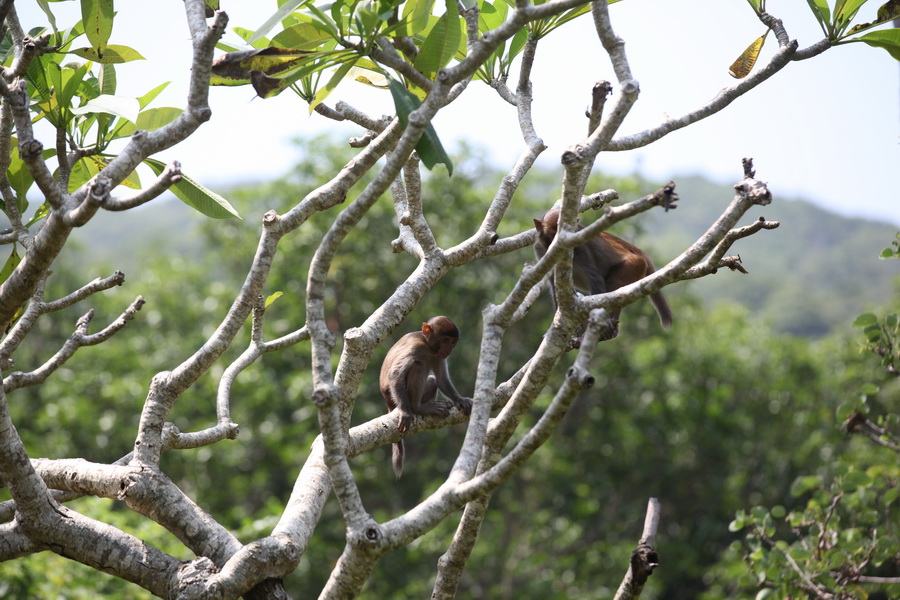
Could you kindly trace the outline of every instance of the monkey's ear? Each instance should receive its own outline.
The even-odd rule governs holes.
[[[433,331],[431,326],[426,322],[422,322],[422,333],[427,337],[431,336]]]
[[[543,221],[542,221],[538,219],[533,219],[534,224],[536,229],[539,233],[544,231],[543,230]]]

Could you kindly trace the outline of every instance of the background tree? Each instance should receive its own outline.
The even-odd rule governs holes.
[[[266,41],[267,26],[247,38],[258,47],[211,59],[227,18],[221,12],[205,16],[203,2],[185,3],[195,56],[187,109],[147,109],[159,87],[133,101],[116,97],[114,65],[135,57],[131,49],[108,44],[112,3],[84,2],[82,22],[65,31],[25,36],[11,2],[3,5],[9,52],[3,78],[0,132],[7,169],[0,186],[10,226],[1,241],[15,245],[0,288],[0,317],[10,327],[0,349],[5,372],[0,414],[0,474],[12,498],[2,505],[0,556],[8,560],[47,550],[127,580],[165,598],[278,596],[285,576],[299,570],[322,587],[321,597],[354,597],[368,580],[382,557],[415,543],[465,505],[455,534],[438,564],[433,597],[454,596],[495,489],[521,468],[556,429],[579,394],[596,382],[588,367],[607,324],[603,315],[677,281],[698,278],[741,262],[724,254],[737,239],[778,225],[763,219],[736,229],[743,213],[772,199],[747,162],[733,201],[703,236],[645,280],[608,294],[576,296],[571,284],[571,248],[605,228],[653,207],[674,208],[677,197],[671,184],[641,197],[626,186],[601,192],[588,177],[598,152],[636,147],[717,111],[789,63],[847,40],[859,3],[816,13],[827,38],[803,51],[756,1],[750,4],[779,41],[780,52],[752,75],[753,49],[741,58],[747,78],[698,111],[626,139],[614,135],[639,93],[605,4],[558,0],[536,5],[492,5],[336,3],[329,12],[285,2],[272,20],[284,30]],[[109,406],[92,433],[68,426],[86,460],[30,460],[6,398],[25,397],[29,386],[63,384],[89,346],[105,342],[143,309],[145,298],[135,299],[108,328],[89,334],[93,311],[78,319],[73,333],[58,337],[56,353],[25,350],[51,315],[123,282],[120,273],[85,285],[71,280],[58,296],[49,296],[50,270],[75,228],[88,224],[101,211],[131,210],[169,189],[202,213],[221,218],[238,214],[230,203],[150,156],[188,137],[210,114],[205,97],[210,81],[228,84],[251,83],[262,97],[291,88],[325,117],[354,122],[366,131],[350,144],[361,149],[350,161],[311,155],[306,170],[322,166],[337,174],[321,186],[300,182],[301,193],[283,198],[283,208],[265,213],[250,268],[237,280],[229,266],[246,263],[248,254],[211,265],[221,282],[201,270],[188,273],[177,296],[159,296],[143,335],[132,337],[134,354],[108,356],[108,364],[155,374],[146,391],[98,369],[87,370],[82,394]],[[447,310],[449,297],[461,288],[467,303],[449,305],[467,334],[454,359],[475,373],[474,406],[458,456],[434,451],[435,480],[404,481],[409,496],[396,493],[385,477],[386,455],[349,460],[400,438],[395,417],[372,410],[375,374],[395,327]],[[587,138],[562,155],[563,187],[514,205],[522,181],[543,146],[530,120],[531,67],[541,37],[590,10],[619,84],[606,108],[610,83],[600,82],[589,100]],[[484,177],[455,167],[429,122],[442,107],[464,93],[472,77],[487,80],[518,112],[526,148],[518,163],[469,204],[469,184]],[[632,355],[651,366],[622,381],[618,397],[611,370],[603,376],[598,401],[639,396],[659,417],[643,427],[656,427],[684,404],[652,367],[660,356],[652,338]],[[241,432],[231,413],[240,406],[244,386],[257,389],[258,427],[234,455],[223,450],[221,472],[245,501],[208,508],[199,498],[220,480],[200,465],[219,459],[219,448]],[[323,102],[341,79],[357,74],[390,87],[398,117],[377,120],[342,102],[330,107]],[[544,259],[523,268],[521,252],[534,241],[530,221],[560,196],[564,227]],[[105,508],[90,517],[64,503],[82,495],[115,499],[174,534],[177,543],[153,529],[134,528],[134,517],[116,518]],[[344,550],[329,576],[303,565],[314,531],[330,542],[344,540]],[[555,268],[560,308],[548,325],[548,303],[535,303],[542,284]],[[607,210],[581,233],[570,229],[577,213],[602,207],[621,196],[638,198]],[[56,146],[47,152],[33,134],[30,110],[57,130]],[[157,179],[140,192],[119,194],[117,185],[139,186],[133,170],[142,161],[156,171]],[[455,177],[423,189],[418,159],[430,168],[442,163]],[[120,459],[106,431],[132,430],[133,451]],[[58,405],[37,428],[59,436],[68,407]],[[897,51],[896,30],[867,33],[863,41]],[[445,419],[418,419],[413,432],[466,422],[456,411]],[[651,329],[632,306],[635,322],[617,343],[626,345]],[[629,441],[620,423],[614,445],[578,444],[604,454]],[[562,359],[585,321],[587,326],[574,363]],[[598,506],[553,506],[574,521]],[[622,502],[642,513],[647,497],[621,492]],[[34,184],[45,200],[29,214],[26,193]],[[148,294],[172,281],[168,265],[148,287]],[[139,415],[112,409],[124,401],[136,409],[138,396],[146,395]],[[258,510],[277,516],[270,522],[240,522]],[[170,315],[185,319],[183,326],[154,332]],[[253,493],[268,478],[277,480],[268,499]],[[512,575],[498,590],[505,595],[525,583]],[[504,83],[517,58],[518,83],[512,91]],[[177,484],[162,470],[163,456],[181,475]],[[187,358],[171,353],[185,338],[192,344]],[[471,350],[477,328],[481,310],[481,355]],[[226,315],[216,322],[191,318],[193,312]],[[225,225],[224,243],[247,237]],[[396,240],[374,236],[391,222]],[[255,363],[262,357],[276,377],[267,377]],[[94,61],[64,63],[66,52]],[[666,403],[651,402],[662,381]],[[299,474],[298,448],[310,448]],[[130,135],[128,143],[113,155],[111,146]],[[588,432],[568,423],[572,439]],[[461,444],[457,436],[443,439],[444,448]],[[216,425],[196,431],[216,411]],[[640,594],[641,580],[620,595]],[[378,265],[377,275],[362,262],[363,255]],[[339,502],[326,508],[330,488]],[[84,34],[90,47],[73,49]],[[14,586],[30,587],[27,574]],[[561,471],[559,487],[572,483]]]

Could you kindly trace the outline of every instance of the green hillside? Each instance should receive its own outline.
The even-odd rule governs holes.
[[[734,300],[746,306],[778,330],[799,335],[820,336],[836,326],[844,326],[858,314],[889,303],[897,293],[900,262],[878,259],[879,254],[894,238],[897,228],[890,224],[845,217],[824,210],[808,202],[776,197],[770,206],[752,208],[740,224],[750,224],[761,216],[782,223],[778,229],[760,232],[737,243],[729,254],[739,254],[750,275],[725,271],[704,279],[680,285],[681,289],[711,302]],[[733,197],[733,189],[696,176],[674,178],[681,199],[677,210],[668,214],[656,210],[641,221],[645,229],[642,238],[658,262],[675,256],[702,233]]]

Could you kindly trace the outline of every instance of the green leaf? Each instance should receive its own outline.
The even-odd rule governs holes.
[[[182,201],[204,215],[214,218],[230,218],[235,217],[242,218],[226,199],[213,192],[182,173],[180,181],[174,184],[170,189]],[[166,166],[162,161],[148,158],[143,161],[158,175],[162,173]]]
[[[267,308],[275,301],[283,295],[283,291],[277,291],[272,294],[266,298],[264,305]]]
[[[39,206],[35,213],[30,220],[25,226],[30,227],[42,219],[46,217],[50,214],[50,207],[49,202],[45,202],[40,206]]]
[[[791,493],[795,498],[809,491],[818,488],[822,483],[820,476],[801,476],[794,481],[791,487]]]
[[[830,28],[831,22],[831,15],[827,0],[806,0],[817,19],[824,28]]]
[[[54,16],[49,7],[48,0],[36,0],[39,6],[46,15],[51,26],[55,34],[57,31],[56,20]]]
[[[135,131],[143,129],[149,131],[157,129],[175,120],[183,111],[182,109],[170,107],[158,107],[160,108],[149,109],[140,113],[135,122],[123,122],[121,127],[117,129],[111,139],[115,139],[132,135]]]
[[[100,63],[99,88],[100,94],[114,95],[116,90],[117,81],[115,69],[114,65],[110,63],[106,64]]]
[[[311,114],[316,106],[320,104],[340,83],[355,64],[355,59],[340,66],[329,80],[326,85],[318,90],[309,106],[309,110]]]
[[[861,391],[862,393],[868,396],[872,396],[877,395],[880,390],[879,386],[869,382],[862,384]]]
[[[755,600],[767,600],[774,595],[775,591],[770,588],[763,588],[755,595]]]
[[[838,0],[834,10],[835,20],[838,21],[844,25],[848,24],[856,15],[860,7],[869,0]]]
[[[290,49],[310,50],[314,50],[334,39],[330,34],[311,22],[302,22],[284,30],[272,38],[272,44],[278,47]]]
[[[256,37],[254,31],[241,27],[234,27],[233,31],[253,48],[260,49],[270,46],[270,41],[265,37]],[[251,37],[255,41],[250,42]]]
[[[400,35],[411,36],[421,33],[427,26],[436,0],[419,0],[414,2],[406,2],[403,10],[402,17],[408,24],[406,30]]]
[[[855,491],[857,488],[871,486],[872,480],[865,472],[859,471],[851,471],[844,476],[843,481],[843,487],[845,491]]]
[[[425,39],[414,64],[415,68],[427,76],[432,77],[442,68],[446,66],[455,55],[459,47],[462,36],[462,29],[455,0],[447,0],[447,12],[439,18],[437,23]]]
[[[853,322],[853,326],[858,327],[867,327],[878,323],[877,316],[872,313],[865,313],[858,316]]]
[[[5,282],[21,261],[21,259],[18,254],[16,245],[14,244],[10,255],[0,271],[0,282]]]
[[[81,0],[82,21],[84,25],[86,34],[92,48],[96,53],[98,59],[102,59],[106,53],[107,43],[112,32],[114,13],[113,0]]]
[[[479,15],[479,31],[482,33],[492,30],[498,27],[505,21],[508,10],[507,5],[500,0],[495,5],[488,2],[483,2],[480,8]]]
[[[850,41],[861,41],[873,47],[877,47],[885,50],[896,60],[900,61],[900,28],[888,29],[870,32]]]
[[[424,165],[430,170],[438,163],[444,164],[452,176],[452,163],[445,151],[432,125],[429,122],[415,149]],[[397,81],[391,78],[389,84],[399,120],[403,126],[407,127],[409,114],[421,105],[421,101],[410,91]]]
[[[281,5],[276,12],[269,17],[256,31],[252,37],[248,40],[251,44],[266,35],[277,24],[299,7],[311,0],[289,0]]]
[[[149,92],[138,98],[139,105],[141,110],[145,108],[168,86],[170,82],[165,82],[150,90]]]
[[[900,496],[900,487],[893,487],[886,490],[883,495],[883,500],[885,505],[889,505],[897,500],[898,496]]]
[[[104,64],[116,64],[129,62],[137,60],[146,60],[139,52],[129,47],[118,45],[108,45],[104,50],[102,56],[94,48],[88,47],[72,50],[69,52],[85,59]]]
[[[102,95],[91,100],[82,106],[77,108],[72,108],[71,113],[78,115],[85,115],[89,113],[103,113],[117,116],[132,122],[136,122],[140,111],[140,106],[137,99],[127,97],[106,95]]]
[[[71,108],[71,101],[85,77],[91,67],[91,63],[86,63],[75,69],[68,67],[63,67],[59,73],[60,76],[59,83],[55,86],[58,105],[62,108],[67,109]]]
[[[25,198],[28,190],[34,182],[33,178],[29,170],[19,155],[17,142],[15,138],[11,138],[10,159],[10,164],[7,170],[7,178],[17,197]]]

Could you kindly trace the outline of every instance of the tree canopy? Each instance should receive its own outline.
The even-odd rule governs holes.
[[[133,596],[135,586],[161,598],[258,598],[423,595],[493,597],[793,597],[800,592],[824,598],[889,596],[898,590],[896,383],[898,320],[894,312],[862,315],[854,321],[866,339],[863,357],[841,336],[814,343],[773,331],[741,307],[708,308],[688,295],[679,296],[673,331],[664,335],[644,298],[691,279],[746,276],[741,256],[728,253],[746,237],[775,235],[780,223],[752,213],[773,200],[749,158],[714,218],[670,256],[644,242],[657,267],[614,287],[612,273],[634,250],[619,250],[605,267],[578,258],[610,228],[629,240],[640,237],[632,218],[652,210],[677,226],[678,184],[605,177],[592,172],[599,153],[638,148],[722,110],[788,65],[854,41],[898,54],[898,30],[885,27],[900,11],[891,0],[872,23],[854,23],[862,2],[809,2],[824,38],[802,49],[762,0],[749,0],[750,14],[769,30],[731,65],[737,82],[706,105],[631,136],[618,133],[640,90],[606,2],[344,2],[323,6],[288,0],[256,32],[237,28],[247,46],[222,45],[227,16],[215,1],[185,0],[193,60],[185,108],[151,107],[164,83],[130,98],[117,91],[116,69],[141,56],[137,49],[109,43],[115,12],[113,0],[83,0],[79,22],[59,28],[50,3],[41,2],[51,27],[26,31],[12,2],[0,2],[5,58],[0,86],[0,193],[9,225],[0,238],[12,251],[0,275],[2,391],[0,395],[0,568],[4,595]],[[292,91],[320,116],[350,126],[349,148],[318,140],[305,143],[302,162],[281,180],[220,195],[154,155],[187,139],[210,118],[209,85],[251,86],[261,99]],[[531,116],[533,63],[545,35],[589,14],[616,77],[584,91],[586,136],[573,142],[549,177],[532,167],[544,147]],[[378,370],[392,342],[438,313],[451,316],[463,332],[449,366],[473,409],[413,418],[409,431],[399,429],[397,411],[385,414]],[[168,190],[208,220],[191,242],[196,254],[152,253],[136,266],[138,297],[121,270],[92,280],[72,238],[103,212],[136,211]],[[481,81],[491,86],[520,122],[523,151],[516,164],[494,167],[473,151],[452,154],[431,122],[442,109]],[[351,77],[392,97],[396,114],[378,118],[344,101],[330,103],[338,83]],[[535,220],[554,205],[560,209],[560,226],[545,253],[534,258]],[[408,470],[398,482],[390,475],[389,446],[408,436]],[[780,49],[760,66],[758,51],[770,33]],[[56,134],[46,149],[33,124],[43,120]],[[152,183],[138,179],[139,164],[155,173]],[[73,563],[113,576],[100,580]]]

